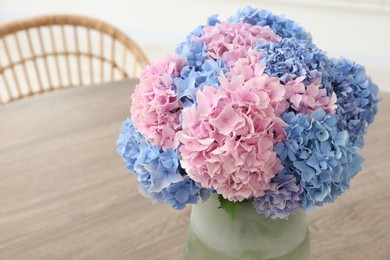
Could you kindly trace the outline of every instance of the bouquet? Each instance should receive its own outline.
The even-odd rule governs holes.
[[[286,218],[299,207],[309,210],[333,201],[349,188],[351,179],[361,170],[362,156],[358,153],[364,144],[364,136],[378,109],[378,88],[367,75],[363,66],[344,58],[334,59],[329,57],[313,43],[311,35],[295,22],[267,11],[247,7],[225,21],[219,21],[216,15],[210,17],[205,25],[198,26],[178,47],[175,54],[146,67],[140,75],[140,81],[132,95],[131,117],[123,123],[118,141],[118,152],[125,162],[128,170],[138,177],[140,193],[154,202],[169,203],[174,209],[182,209],[188,204],[197,203],[199,199],[206,200],[210,193],[218,193],[222,208],[233,214],[242,202],[251,201],[257,212],[273,219]]]

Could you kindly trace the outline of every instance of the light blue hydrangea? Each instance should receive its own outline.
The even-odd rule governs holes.
[[[178,97],[184,107],[192,106],[196,101],[196,91],[199,89],[203,90],[203,86],[212,86],[218,88],[220,87],[220,83],[217,77],[223,76],[227,71],[225,63],[220,58],[216,61],[209,59],[204,61],[204,63],[199,66],[187,66],[182,69],[180,77],[174,78],[174,86]]]
[[[238,11],[235,16],[229,18],[228,21],[230,23],[235,23],[241,21],[254,25],[265,26],[269,26],[275,33],[284,38],[289,38],[294,37],[300,40],[311,41],[312,39],[311,35],[307,32],[297,23],[283,16],[276,15],[269,11],[250,7]]]
[[[188,203],[196,203],[198,199],[200,188],[190,179],[182,174],[183,171],[180,166],[178,158],[174,150],[168,149],[165,151],[147,141],[135,128],[132,121],[129,119],[123,123],[117,143],[118,148],[117,151],[124,160],[128,170],[136,175],[140,184],[139,189],[144,196],[152,200],[153,203],[160,202],[171,204],[176,209],[182,209]]]
[[[337,96],[337,108],[336,112],[339,117],[338,128],[349,132],[351,142],[355,145],[361,148],[364,146],[364,141],[363,137],[367,130],[368,125],[374,121],[374,118],[378,111],[378,88],[367,75],[364,67],[361,65],[342,57],[341,59],[331,59],[328,65],[326,81],[332,86]]]
[[[253,200],[253,204],[257,212],[273,219],[287,219],[289,215],[294,213],[297,208],[301,205],[300,201],[303,190],[299,185],[296,176],[282,171],[275,176],[271,181],[271,189],[265,192],[264,196],[255,198]]]
[[[364,160],[362,156],[359,154],[360,148],[356,146],[355,147],[351,141],[347,141],[346,145],[346,149],[341,149],[342,155],[340,159],[340,164],[342,168],[341,174],[340,174],[332,179],[337,180],[331,183],[331,189],[332,191],[331,196],[328,197],[326,202],[332,202],[339,196],[343,194],[346,190],[350,188],[350,181],[352,177],[353,177],[362,170],[361,165]]]
[[[186,41],[181,43],[176,50],[176,53],[186,58],[188,65],[182,68],[180,77],[174,78],[174,86],[178,96],[184,107],[192,106],[196,101],[196,91],[206,85],[218,88],[220,84],[218,77],[223,76],[228,70],[224,61],[220,59],[216,60],[206,58],[206,54],[205,52],[206,48],[205,43],[199,40],[195,40],[192,38],[201,36],[201,31],[205,27],[201,25],[187,36]],[[213,26],[221,22],[217,19],[217,15],[210,16],[205,26],[212,26]]]
[[[188,67],[193,68],[197,70],[200,70],[202,66],[206,59],[206,55],[205,53],[206,49],[206,45],[201,41],[194,41],[192,40],[188,42],[183,42],[180,46],[176,51],[176,53],[186,58],[187,60]]]
[[[180,182],[171,185],[163,190],[162,194],[166,202],[172,205],[172,207],[179,210],[184,208],[188,204],[196,204],[198,200],[200,189],[188,176],[185,176],[184,180]]]
[[[294,38],[285,38],[278,42],[268,42],[264,44],[258,43],[255,48],[265,54],[264,59],[261,61],[266,64],[265,72],[271,76],[278,77],[282,83],[286,83],[291,80],[304,76],[305,78],[305,83],[311,83],[313,79],[318,78],[322,76],[322,71],[324,71],[327,60],[325,52],[317,48],[314,44]],[[329,85],[327,91],[333,93]]]
[[[348,132],[346,131],[337,129],[337,115],[327,115],[322,109],[312,112],[311,119],[308,115],[296,114],[292,112],[287,113],[283,116],[283,120],[289,125],[285,127],[287,138],[284,142],[278,143],[275,147],[275,151],[279,156],[284,165],[284,169],[286,173],[297,176],[300,185],[304,191],[301,196],[301,204],[304,209],[309,210],[313,210],[315,206],[321,206],[327,202],[331,202],[348,188],[350,179],[360,170],[361,157],[357,154],[358,148],[348,144]]]

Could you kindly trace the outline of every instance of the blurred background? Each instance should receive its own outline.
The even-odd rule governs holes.
[[[299,23],[305,28],[312,33],[315,43],[332,57],[345,56],[366,66],[368,73],[379,86],[382,91],[390,92],[390,79],[385,76],[390,75],[390,35],[387,30],[390,26],[390,0],[247,0],[167,0],[163,1],[159,0],[126,1],[120,0],[101,1],[93,0],[69,0],[65,1],[55,0],[0,0],[0,22],[44,14],[60,13],[80,14],[99,18],[119,28],[136,41],[151,61],[173,52],[177,44],[185,39],[186,35],[198,25],[205,22],[209,15],[219,13],[222,20],[234,14],[236,10],[250,5],[254,7],[269,9],[278,14],[283,14]]]

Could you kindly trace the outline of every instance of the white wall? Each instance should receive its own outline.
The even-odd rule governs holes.
[[[0,0],[0,22],[22,17],[48,13],[70,13],[83,14],[103,19],[119,27],[139,43],[151,60],[161,57],[174,51],[176,44],[183,40],[186,34],[199,24],[204,23],[209,15],[219,13],[221,18],[226,18],[235,13],[237,9],[242,8],[248,5],[269,9],[275,13],[282,14],[297,21],[313,34],[314,40],[320,48],[324,49],[332,56],[346,56],[366,65],[368,72],[378,84],[382,90],[390,91],[390,81],[386,75],[390,75],[390,0],[286,0],[152,0],[132,0],[128,1],[120,0],[101,1],[93,0]]]

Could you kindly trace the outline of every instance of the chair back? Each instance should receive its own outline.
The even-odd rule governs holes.
[[[148,62],[146,57],[136,43],[119,30],[104,22],[93,18],[71,15],[50,15],[0,24],[0,105],[7,102],[47,91],[74,86],[82,86],[135,77]]]

